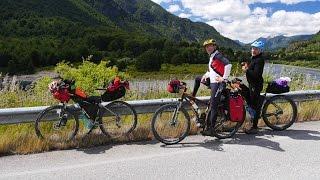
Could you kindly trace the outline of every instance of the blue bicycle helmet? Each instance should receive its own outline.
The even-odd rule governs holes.
[[[251,47],[255,47],[261,49],[259,50],[263,50],[264,46],[264,43],[261,41],[256,41],[252,43],[251,46]]]

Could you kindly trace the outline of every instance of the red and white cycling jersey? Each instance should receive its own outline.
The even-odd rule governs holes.
[[[210,81],[212,83],[217,83],[216,77],[223,77],[221,78],[226,79],[229,77],[231,70],[232,65],[231,64],[228,59],[223,56],[218,50],[215,50],[210,56],[209,64],[208,65]]]

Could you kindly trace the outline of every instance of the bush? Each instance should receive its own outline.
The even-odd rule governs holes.
[[[161,68],[161,57],[160,52],[154,49],[151,49],[143,53],[138,57],[135,65],[138,71],[146,72],[155,71],[159,71]]]
[[[125,57],[126,58],[122,58],[118,60],[117,59],[116,65],[120,71],[126,70],[125,69],[129,66],[127,65],[131,65],[133,61],[131,58]]]
[[[100,88],[104,86],[114,78],[119,75],[122,78],[126,78],[128,77],[125,73],[119,72],[117,67],[113,66],[114,67],[107,67],[108,63],[109,62],[103,61],[101,61],[98,65],[93,63],[89,61],[91,59],[89,58],[85,60],[84,60],[82,64],[77,67],[74,67],[68,63],[63,62],[58,64],[55,70],[58,74],[59,73],[62,78],[71,79],[75,80],[76,82],[76,86],[82,88],[85,92],[90,93],[94,93],[96,88]]]

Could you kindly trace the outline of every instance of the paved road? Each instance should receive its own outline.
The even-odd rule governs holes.
[[[220,141],[210,137],[194,136],[190,136],[179,145],[169,146],[165,146],[155,141],[105,146],[88,149],[83,149],[59,151],[31,155],[0,157],[0,179],[116,179],[234,179],[320,179],[320,122],[296,123],[290,130],[279,132],[264,130],[255,136],[251,135],[239,134],[233,139]]]

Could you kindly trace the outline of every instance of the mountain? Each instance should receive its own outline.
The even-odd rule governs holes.
[[[76,29],[76,31],[82,30],[85,26],[89,27],[102,28],[111,32],[119,31],[138,34],[155,38],[165,38],[177,41],[201,42],[205,39],[214,37],[221,46],[233,48],[241,48],[238,44],[231,40],[222,36],[212,27],[204,23],[197,22],[193,22],[188,19],[180,18],[168,12],[159,5],[149,0],[132,0],[128,1],[124,0],[44,0],[1,0],[0,5],[1,12],[0,19],[2,22],[0,26],[1,30],[0,35],[6,36],[10,35],[15,36],[20,36],[31,35],[38,36],[51,34],[58,35],[72,34],[72,29],[76,26],[83,26]],[[62,33],[56,33],[62,29],[68,32]]]
[[[247,45],[239,40],[234,40],[236,43],[242,46],[243,46]]]
[[[7,72],[13,73],[25,71],[33,73],[35,67],[53,66],[64,60],[73,63],[78,63],[84,57],[93,56],[92,61],[98,62],[102,59],[110,60],[112,66],[122,59],[121,66],[126,67],[135,63],[135,59],[149,50],[157,49],[162,56],[162,63],[205,63],[207,59],[200,44],[206,38],[215,38],[219,45],[228,49],[241,49],[240,45],[221,35],[212,27],[204,23],[194,22],[171,14],[155,3],[149,0],[28,0],[0,0],[0,68],[7,68]],[[125,61],[121,58],[130,58]]]
[[[60,37],[64,36],[74,38],[80,38],[78,37],[72,37],[78,33],[86,34],[85,29],[89,29],[86,27],[102,27],[106,30],[111,31],[119,31],[114,23],[110,19],[91,8],[88,4],[81,0],[13,0],[15,1],[7,0],[0,0],[0,29],[1,27],[0,36],[5,37],[21,37],[25,38],[38,37],[50,37],[48,36]]]
[[[168,12],[159,5],[149,0],[132,0],[128,1],[124,0],[85,0],[90,6],[102,14],[111,19],[113,23],[124,30],[135,31],[152,35],[154,37],[165,37],[177,41],[185,40],[184,41],[198,42],[210,38],[215,38],[220,46],[235,48],[240,48],[239,45],[230,39],[224,37],[212,27],[204,23],[198,22],[193,22],[188,19],[178,17]]]
[[[265,50],[268,51],[273,51],[277,50],[281,48],[286,48],[290,45],[288,44],[299,41],[303,41],[311,39],[313,35],[300,35],[287,37],[282,35],[279,36],[263,38],[263,37],[256,39],[265,42]],[[249,45],[252,43],[248,44]]]
[[[290,44],[286,50],[287,53],[291,53],[302,54],[306,53],[310,54],[314,54],[318,56],[320,60],[320,31],[319,32],[312,36],[312,38],[308,40],[304,41],[295,42]]]

